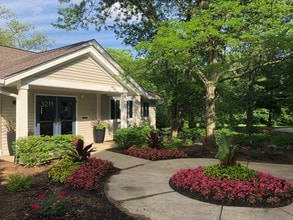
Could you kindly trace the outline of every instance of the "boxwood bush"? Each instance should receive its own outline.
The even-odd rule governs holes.
[[[143,125],[145,126],[137,127],[131,127],[127,128],[117,129],[114,134],[114,140],[118,148],[126,149],[132,146],[140,146],[146,144],[147,140],[147,136],[150,132],[153,129],[148,125]]]
[[[56,158],[60,158],[68,152],[69,148],[73,148],[72,141],[72,137],[81,138],[81,136],[71,135],[56,135],[54,136],[31,136],[20,138],[16,141],[14,145],[16,162],[24,164],[26,167],[30,167],[48,164],[51,160]]]

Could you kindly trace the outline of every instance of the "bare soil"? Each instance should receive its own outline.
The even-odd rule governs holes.
[[[135,218],[128,215],[120,210],[111,203],[108,200],[105,195],[103,185],[99,191],[86,191],[86,190],[70,188],[62,184],[55,183],[47,178],[47,174],[48,170],[54,163],[48,166],[42,167],[27,168],[7,161],[0,160],[0,219],[5,220],[27,219],[31,220],[42,219],[85,219],[89,220],[100,219],[117,219],[130,220]],[[68,204],[67,208],[68,212],[62,217],[44,217],[31,210],[31,204],[37,201],[37,198],[41,193],[60,192],[65,190],[67,193],[66,199],[67,197]],[[32,175],[34,176],[34,184],[32,188],[27,191],[19,192],[9,191],[6,186],[6,178],[8,173],[16,173]]]

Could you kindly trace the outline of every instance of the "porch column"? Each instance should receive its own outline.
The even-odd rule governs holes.
[[[29,136],[28,135],[28,90],[29,86],[27,85],[23,85],[25,86],[18,86],[18,94],[16,100],[16,138]]]
[[[141,123],[141,117],[142,119],[141,114],[141,96],[135,96],[134,99],[134,121],[137,126],[139,126]]]
[[[154,127],[155,129],[156,127],[156,103],[155,101],[151,101],[150,103],[149,110],[149,119],[150,125]]]
[[[120,110],[121,116],[120,114],[121,120],[121,125],[120,123],[121,128],[127,128],[127,93],[123,93],[121,96],[121,97],[120,101],[121,100]]]
[[[101,95],[102,94],[98,93],[96,95],[96,118],[99,119],[101,118]]]

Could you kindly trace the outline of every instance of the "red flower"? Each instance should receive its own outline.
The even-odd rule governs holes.
[[[38,204],[34,203],[31,205],[31,207],[34,211],[35,210],[39,209],[40,207]]]
[[[46,198],[47,194],[46,196],[46,193],[43,193],[38,196],[38,200],[44,200],[42,199]]]
[[[67,192],[66,191],[62,191],[62,193],[61,191],[59,195],[62,197],[66,196],[67,194]]]

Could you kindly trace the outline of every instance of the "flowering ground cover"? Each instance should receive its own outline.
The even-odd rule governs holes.
[[[187,158],[188,156],[185,152],[181,150],[167,149],[147,148],[143,148],[131,147],[126,150],[123,151],[124,153],[128,155],[137,157],[154,161],[157,160],[171,159],[178,158]]]
[[[182,194],[195,199],[216,204],[234,206],[263,207],[276,207],[288,205],[293,202],[293,185],[282,179],[274,177],[272,175],[256,171],[255,170],[256,176],[250,180],[239,180],[232,178],[225,177],[221,179],[214,176],[204,174],[205,166],[192,169],[182,169],[172,176],[170,180],[170,186],[175,190]]]

